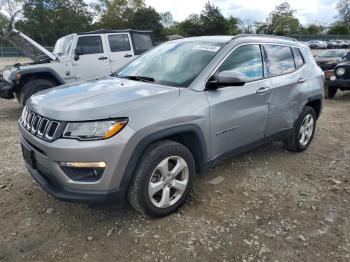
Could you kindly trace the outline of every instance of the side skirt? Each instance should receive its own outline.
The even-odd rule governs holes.
[[[288,137],[293,134],[293,128],[290,128],[277,133],[273,134],[268,137],[262,139],[249,144],[233,150],[222,154],[209,161],[206,166],[206,171],[210,168],[217,165],[218,164],[224,160],[231,157],[247,152],[262,146],[273,141],[280,140],[282,140]]]

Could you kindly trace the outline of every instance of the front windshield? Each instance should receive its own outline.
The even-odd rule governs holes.
[[[117,73],[117,77],[135,79],[133,80],[140,78],[160,84],[181,87],[188,87],[192,82],[209,63],[223,46],[223,43],[199,41],[192,41],[190,42],[171,42],[163,44],[153,49],[144,55],[132,62]]]
[[[346,55],[346,51],[340,50],[327,50],[322,52],[318,55],[321,57],[342,57]]]
[[[67,56],[73,40],[73,35],[68,35],[66,36],[61,38],[57,40],[57,41],[54,48],[53,53],[56,56]]]

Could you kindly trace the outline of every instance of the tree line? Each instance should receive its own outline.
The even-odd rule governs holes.
[[[58,38],[64,35],[72,33],[90,31],[103,28],[114,29],[126,29],[153,30],[156,41],[163,41],[170,35],[192,36],[207,35],[231,35],[241,33],[259,33],[279,35],[300,34],[318,34],[325,32],[326,28],[322,24],[314,23],[307,26],[302,25],[296,16],[296,12],[287,1],[276,7],[263,22],[257,22],[253,25],[248,25],[236,17],[224,17],[219,7],[209,1],[205,5],[200,14],[193,14],[183,21],[175,22],[170,12],[158,13],[153,7],[145,5],[145,0],[99,0],[89,5],[83,0],[0,0],[1,9],[8,15],[0,14],[0,27],[10,27],[12,21],[16,21],[16,28],[45,46],[53,45]],[[337,7],[338,14],[337,19],[327,30],[327,34],[337,34],[350,35],[350,0],[338,0]]]

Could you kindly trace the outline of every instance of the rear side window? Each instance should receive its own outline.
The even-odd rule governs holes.
[[[261,54],[261,50],[259,45],[247,45],[239,47],[230,54],[230,55],[220,67],[218,72],[227,71],[233,71],[238,72],[243,74],[247,77],[248,81],[252,81],[257,80],[263,78],[263,62]]]
[[[94,54],[103,53],[103,49],[102,40],[100,36],[80,36],[77,43],[77,48],[85,54]]]
[[[131,49],[128,35],[126,34],[117,34],[115,35],[108,35],[108,39],[110,47],[110,51],[112,52],[125,51],[130,51]]]
[[[265,45],[265,49],[267,54],[268,68],[269,76],[276,76],[286,74],[295,71],[295,65],[293,56],[291,48],[286,46],[272,45]]]
[[[137,55],[141,54],[146,51],[152,48],[153,46],[153,44],[151,36],[148,34],[137,33],[133,33],[132,35],[134,43],[135,54]]]
[[[304,61],[303,57],[299,48],[294,48],[293,46],[292,50],[293,50],[294,57],[296,68],[300,68],[304,63]]]

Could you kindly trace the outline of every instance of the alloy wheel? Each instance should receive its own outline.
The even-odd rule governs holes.
[[[314,118],[311,114],[307,114],[304,118],[300,127],[299,134],[299,141],[302,146],[306,146],[309,142],[312,136],[314,129],[314,125],[315,123]]]
[[[188,165],[184,159],[178,156],[170,156],[161,161],[154,170],[150,179],[148,189],[148,194],[151,201],[153,205],[159,208],[166,208],[171,206],[177,203],[184,193],[188,185],[189,179],[189,170]]]

